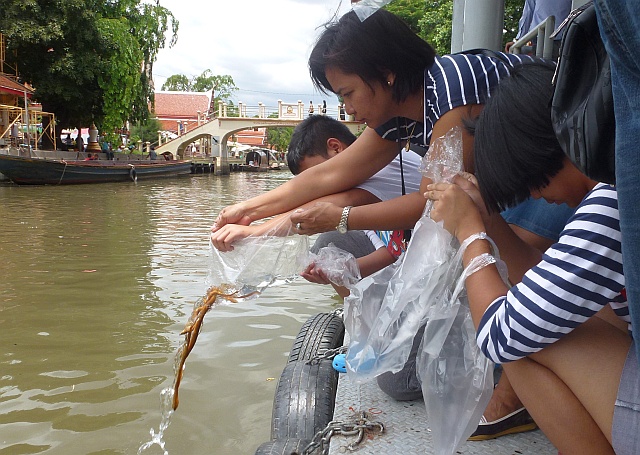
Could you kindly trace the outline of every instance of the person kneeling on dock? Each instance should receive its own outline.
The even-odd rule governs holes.
[[[470,243],[463,259],[465,267],[483,258],[485,265],[466,279],[466,286],[473,320],[478,330],[477,343],[488,358],[500,363],[518,395],[545,434],[563,454],[640,454],[640,438],[637,431],[640,423],[640,376],[634,345],[629,333],[629,315],[622,264],[619,214],[615,187],[594,181],[579,171],[563,152],[553,130],[550,115],[553,66],[538,63],[518,66],[488,101],[475,126],[475,154],[477,185],[460,176],[451,184],[430,184],[424,196],[434,201],[431,216],[462,242],[471,235],[484,231],[489,214],[513,205],[530,196],[577,207],[557,242],[547,250],[539,263],[530,265],[520,283],[508,289],[501,279],[495,266],[490,263],[490,244],[484,239]],[[507,120],[512,127],[507,134],[495,135]]]

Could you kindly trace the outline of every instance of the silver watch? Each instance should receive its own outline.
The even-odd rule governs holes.
[[[347,206],[343,209],[339,224],[336,228],[339,233],[344,234],[348,231],[348,228],[347,223],[350,210],[353,206]]]

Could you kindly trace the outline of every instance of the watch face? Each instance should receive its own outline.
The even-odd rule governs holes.
[[[340,225],[337,229],[339,233],[344,234],[347,232],[347,227],[342,225]]]

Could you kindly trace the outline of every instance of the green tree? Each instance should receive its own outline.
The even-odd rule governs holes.
[[[452,26],[453,0],[436,0],[432,1],[428,1],[424,16],[419,20],[420,32],[420,36],[432,45],[439,55],[447,54],[451,52]]]
[[[419,24],[427,9],[425,0],[394,0],[383,8],[403,19],[416,34],[420,34],[421,29]]]
[[[290,143],[294,128],[292,127],[268,127],[267,130],[267,142],[271,148],[279,152],[286,152]]]
[[[503,46],[508,42],[515,40],[519,27],[519,20],[522,15],[522,13],[524,6],[525,0],[505,0],[504,21]]]
[[[155,144],[158,140],[158,131],[162,130],[162,126],[159,120],[155,117],[151,117],[146,120],[138,123],[132,124],[130,128],[130,139],[131,143],[136,144],[139,139],[143,142],[148,142]]]
[[[153,103],[152,68],[159,50],[165,46],[165,35],[171,28],[172,36],[169,46],[176,42],[178,23],[170,11],[160,5],[159,0],[149,3],[139,0],[68,0],[62,1],[40,0],[3,0],[0,29],[7,39],[7,61],[19,68],[21,78],[36,88],[35,98],[43,104],[43,109],[56,114],[57,122],[56,129],[86,126],[93,122],[105,133],[121,127],[127,121],[142,121],[149,116],[149,105]]]
[[[272,150],[275,150],[279,152],[286,152],[288,148],[294,129],[293,127],[268,127],[266,131],[267,138],[266,140]],[[279,114],[273,113],[268,116],[268,118],[277,118]]]
[[[198,76],[192,76],[190,79],[187,75],[179,74],[173,75],[168,77],[162,86],[162,90],[202,92],[213,91],[214,95],[214,106],[218,106],[218,101],[223,101],[230,105],[232,112],[234,106],[231,97],[234,92],[238,90],[231,75],[215,75],[208,69]]]
[[[453,0],[394,0],[384,8],[400,17],[409,25],[411,29],[432,45],[438,54],[442,55],[450,53],[451,48]],[[518,22],[523,10],[524,0],[505,0],[503,46],[514,38],[518,28]]]
[[[161,90],[174,91],[184,91],[186,92],[191,91],[191,83],[187,76],[180,74],[176,74],[178,75],[173,75],[167,78],[162,86]]]

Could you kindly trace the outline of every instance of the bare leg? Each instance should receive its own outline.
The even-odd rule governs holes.
[[[529,245],[535,248],[544,253],[547,249],[555,243],[554,241],[545,237],[540,236],[518,226],[513,224],[509,224],[509,226],[519,238]]]
[[[492,397],[483,414],[487,421],[494,421],[511,413],[521,408],[523,405],[510,383],[506,374],[502,374],[494,390]],[[596,316],[602,319],[613,325],[626,334],[627,332],[627,323],[620,319],[613,311],[609,305],[606,305]]]
[[[494,390],[490,401],[483,413],[485,418],[489,423],[503,417],[523,407],[523,405],[510,383],[506,374],[502,374]]]
[[[503,366],[516,392],[538,424],[556,447],[565,455],[574,454],[612,454],[611,441],[611,429],[615,400],[622,370],[630,344],[630,337],[600,318],[592,318],[556,343],[529,357]]]
[[[530,414],[548,438],[564,455],[577,454],[585,455],[590,454],[598,455],[613,454],[611,446],[590,415],[571,391],[551,370],[529,359],[525,358],[521,360],[504,365],[505,372],[512,378],[514,386]]]

